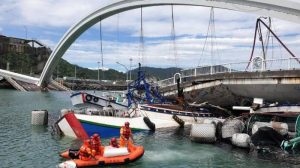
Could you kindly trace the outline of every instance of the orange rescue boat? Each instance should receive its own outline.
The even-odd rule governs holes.
[[[138,159],[143,156],[144,152],[144,147],[142,146],[136,146],[132,148],[128,151],[127,148],[115,148],[108,146],[107,146],[103,148],[103,154],[97,155],[95,157],[90,160],[86,161],[81,160],[76,157],[76,154],[78,150],[68,150],[60,154],[60,156],[64,158],[73,159],[65,162],[59,165],[59,167],[71,167],[76,165],[76,167],[100,166],[108,165],[121,164],[126,164],[134,161]]]

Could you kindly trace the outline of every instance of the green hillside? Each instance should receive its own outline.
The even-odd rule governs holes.
[[[51,52],[51,50],[45,46],[35,47],[29,45],[29,42],[41,44],[39,42],[35,41],[20,39],[12,37],[0,36],[0,69],[7,69],[13,72],[29,75],[35,76],[39,76],[42,72],[43,68],[46,63],[49,56]],[[71,64],[65,60],[61,58],[58,65],[53,73],[53,78],[60,77],[58,78],[69,77],[75,77],[75,68],[76,70],[76,78],[83,79],[98,79],[98,70],[93,70],[75,65]],[[179,72],[180,68],[164,68],[142,67],[142,70],[145,71],[146,77],[159,80],[168,78],[172,77],[174,73]],[[126,73],[119,72],[113,69],[109,69],[104,71],[100,70],[100,76],[99,74],[101,80],[126,80]],[[138,69],[131,70],[131,79],[133,80],[137,78],[137,73]]]
[[[18,73],[27,74],[38,74],[42,71],[36,72],[36,68],[31,68],[37,66],[36,60],[33,59],[33,57],[27,54],[14,54],[10,54],[2,55],[0,58],[0,69],[6,69],[6,62],[10,62],[10,70]],[[77,65],[72,64],[61,58],[58,65],[53,73],[53,78],[60,77],[58,78],[69,77],[75,77],[75,65],[76,67],[76,77],[82,79],[98,79],[98,70],[93,70],[86,68],[81,67]],[[158,79],[164,79],[172,77],[175,73],[180,71],[180,68],[160,68],[146,67],[142,67],[142,70],[146,73],[146,77],[150,77]],[[104,71],[100,70],[100,79],[111,80],[126,80],[126,73],[119,72],[113,69],[111,69]],[[131,71],[132,79],[136,79],[137,75],[138,69],[135,69]]]
[[[175,73],[180,71],[180,68],[160,68],[146,67],[142,67],[142,69],[145,73],[147,78],[148,77],[154,77],[157,79],[164,79],[172,77]],[[53,73],[53,77],[59,77],[61,78],[65,76],[70,77],[74,77],[75,75],[75,65],[71,64],[62,58]],[[104,71],[100,70],[100,79],[111,80],[125,80],[126,78],[126,74],[115,70],[113,69],[108,69],[110,70]],[[76,65],[76,76],[77,78],[86,79],[98,79],[98,70],[93,70],[86,68],[81,67]],[[134,69],[133,71],[132,69],[132,79],[136,79],[137,75],[138,69]],[[103,77],[104,74],[104,79]]]
[[[63,59],[61,59],[58,65],[54,71],[53,73],[53,77],[59,77],[61,78],[66,76],[69,77],[75,77],[75,65],[76,67],[76,77],[82,79],[98,79],[98,70],[93,70],[86,68],[81,67],[77,65],[70,64],[70,63]],[[125,80],[126,78],[126,74],[117,71],[113,69],[108,69],[110,70],[104,71],[100,70],[100,79],[111,80]],[[104,74],[104,78],[103,76]]]
[[[182,69],[173,67],[169,68],[162,68],[146,67],[141,67],[142,71],[144,71],[147,78],[148,77],[154,77],[158,80],[160,80],[168,78],[173,77],[175,73],[180,72],[180,70]],[[138,68],[133,70],[132,71],[132,79],[138,78],[137,77]]]

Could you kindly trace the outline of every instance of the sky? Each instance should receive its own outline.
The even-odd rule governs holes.
[[[222,9],[214,9],[214,38],[208,38],[206,42],[207,33],[210,37],[212,33],[208,33],[208,28],[210,17],[211,8],[207,7],[193,6],[173,6],[174,18],[174,29],[172,29],[172,17],[171,6],[143,7],[143,35],[144,43],[140,42],[141,33],[140,20],[141,13],[139,9],[132,10],[120,13],[106,19],[101,22],[102,33],[103,65],[104,69],[111,68],[116,69],[123,72],[127,69],[115,62],[119,62],[129,69],[130,67],[130,58],[132,58],[132,67],[136,67],[139,61],[145,66],[160,67],[172,67],[187,68],[206,65],[248,61],[250,56],[253,39],[256,20],[259,15]],[[11,37],[34,39],[40,41],[53,50],[56,45],[68,29],[90,13],[107,5],[119,1],[116,0],[6,0],[1,0],[0,9],[0,34]],[[63,58],[71,63],[92,69],[96,69],[101,58],[100,24],[98,23],[82,34],[72,45],[64,55]],[[295,23],[272,18],[272,28],[275,32],[297,57],[300,53],[300,24]],[[278,44],[274,38],[271,38],[270,45],[267,55],[267,59],[289,58],[291,56]],[[255,55],[262,55],[259,46],[256,50]]]

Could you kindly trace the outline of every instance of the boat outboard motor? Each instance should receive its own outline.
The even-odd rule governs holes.
[[[79,159],[79,156],[78,151],[80,150],[71,150],[70,148],[69,153],[70,158],[75,159]]]

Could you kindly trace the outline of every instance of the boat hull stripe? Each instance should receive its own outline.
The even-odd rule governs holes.
[[[119,136],[120,134],[120,127],[108,125],[102,124],[96,124],[92,122],[85,122],[85,121],[81,123],[83,127],[86,131],[88,135],[88,136],[92,136],[94,133],[98,133],[101,137],[102,138],[106,138]],[[134,133],[142,131],[145,131],[140,129],[139,130],[135,129],[136,130],[132,130],[133,132]]]
[[[109,128],[113,128],[120,129],[121,127],[122,126],[118,126],[106,124],[93,122],[79,119],[79,120],[82,124],[85,123],[93,125],[95,125]],[[145,130],[147,129],[132,128],[131,127],[132,131],[140,131]]]
[[[85,130],[82,126],[78,119],[76,117],[73,113],[68,113],[64,116],[67,121],[68,122],[70,126],[73,130],[77,137],[78,138],[82,140],[87,139],[89,137]]]

